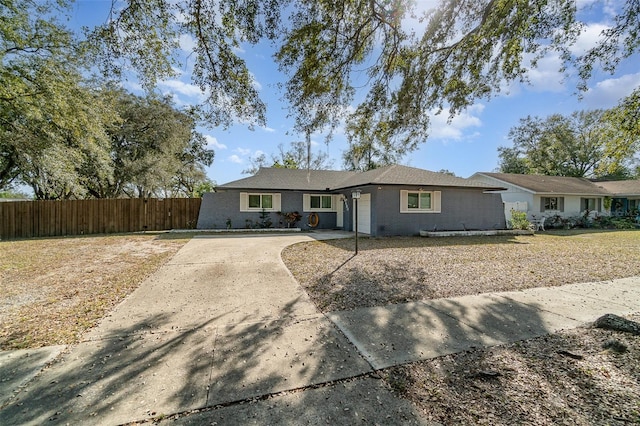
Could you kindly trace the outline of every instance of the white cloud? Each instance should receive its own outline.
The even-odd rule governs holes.
[[[576,43],[569,47],[570,52],[575,56],[579,56],[584,54],[590,49],[594,47],[600,39],[601,33],[609,27],[605,25],[597,23],[591,23],[586,26],[576,41]]]
[[[268,133],[273,133],[277,131],[273,128],[266,126],[261,128],[263,129],[261,130],[263,130]]]
[[[403,20],[401,24],[403,30],[410,32],[414,31],[417,33],[423,32],[426,28],[427,22],[422,19],[426,13],[434,9],[439,6],[440,0],[422,0],[414,2],[414,13],[416,18],[407,15]]]
[[[611,18],[615,18],[618,14],[615,7],[614,8],[613,2],[609,3],[608,1],[603,7],[603,13]]]
[[[164,80],[159,83],[159,86],[168,90],[169,91],[190,97],[203,98],[204,94],[198,86],[178,80]]]
[[[430,138],[448,140],[460,140],[464,138],[472,137],[476,134],[468,135],[465,133],[469,128],[482,127],[482,122],[479,117],[485,108],[484,104],[474,104],[466,110],[455,116],[448,123],[448,114],[446,110],[436,115],[435,112],[430,115],[431,124]]]
[[[144,92],[144,89],[140,83],[128,80],[126,80],[122,86],[126,88],[130,91],[135,93],[138,92]]]
[[[209,135],[204,135],[205,139],[207,142],[207,147],[221,150],[223,149],[227,149],[227,146],[219,142],[218,142],[217,138],[214,137]]]
[[[251,83],[255,90],[260,91],[262,90],[262,86],[258,81],[256,78],[255,74],[250,72],[250,76],[252,81]]]
[[[227,157],[228,161],[238,164],[244,164],[246,159],[254,159],[265,153],[260,150],[253,151],[247,148],[236,148],[232,151],[238,153]]]
[[[189,54],[192,53],[197,45],[195,38],[189,34],[181,34],[178,39],[178,44],[179,42],[180,49]]]
[[[623,98],[627,96],[636,88],[640,86],[640,72],[633,74],[627,74],[617,78],[612,78],[601,81],[587,91],[584,96],[585,101],[590,108],[610,108],[614,106]]]
[[[530,84],[526,86],[528,90],[539,92],[561,92],[565,90],[564,77],[563,73],[560,71],[563,64],[562,60],[557,53],[553,52],[542,58],[539,59],[536,67],[532,67],[527,71],[526,76]]]
[[[227,158],[230,162],[238,164],[242,164],[243,163],[243,159],[242,159],[237,155],[233,154],[235,155],[232,155]]]
[[[613,18],[617,15],[619,10],[621,6],[624,2],[617,0],[577,0],[576,3],[579,12],[589,13],[590,12],[595,12],[600,13],[606,17]]]

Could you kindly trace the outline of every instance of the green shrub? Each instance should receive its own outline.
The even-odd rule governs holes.
[[[511,219],[509,222],[511,229],[525,230],[530,229],[531,225],[527,218],[526,212],[516,211],[512,209],[511,212]]]
[[[612,218],[611,220],[611,224],[613,228],[618,229],[635,229],[636,225],[633,219],[629,217],[625,217],[621,218]]]

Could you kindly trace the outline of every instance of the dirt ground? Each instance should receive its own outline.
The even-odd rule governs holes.
[[[579,328],[512,344],[470,351],[421,362],[386,369],[382,374],[393,390],[414,403],[421,411],[426,419],[446,425],[472,425],[479,424],[502,425],[623,425],[640,424],[640,337],[626,333],[592,328]],[[640,314],[628,318],[636,321],[640,320]]]
[[[391,238],[361,238],[358,255],[354,256],[354,239],[306,242],[287,247],[282,254],[284,262],[322,311],[344,310],[429,299],[561,285],[573,283],[599,281],[640,275],[640,231],[562,231],[543,233],[529,236],[429,238],[413,237]]]
[[[90,328],[187,242],[184,236],[141,234],[131,235],[120,235],[0,241],[0,349],[19,349],[77,342],[83,332]]]

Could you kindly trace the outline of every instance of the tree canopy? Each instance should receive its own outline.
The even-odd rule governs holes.
[[[0,188],[9,187],[20,175],[25,182],[32,183],[35,191],[44,197],[53,196],[50,184],[56,183],[60,189],[59,197],[75,190],[79,177],[75,168],[75,164],[85,164],[89,167],[97,166],[106,160],[103,149],[107,139],[104,129],[97,125],[93,116],[103,108],[99,99],[95,97],[81,75],[82,70],[77,41],[52,15],[58,10],[55,3],[39,3],[22,0],[3,0],[0,4],[1,17],[0,24]],[[47,171],[42,170],[45,163],[50,165]]]
[[[0,185],[5,186],[16,180],[23,163],[36,166],[24,179],[40,182],[44,196],[65,196],[80,191],[75,184],[83,175],[71,166],[83,163],[83,170],[96,170],[108,177],[107,132],[93,120],[94,108],[102,108],[95,91],[100,85],[86,82],[86,73],[98,69],[111,80],[134,71],[146,89],[152,89],[158,81],[176,73],[180,38],[193,40],[193,79],[206,95],[198,113],[210,126],[227,126],[236,121],[252,126],[266,124],[266,104],[241,53],[243,45],[270,42],[276,47],[275,60],[284,75],[283,94],[298,132],[332,131],[344,120],[352,152],[353,168],[369,167],[407,155],[429,136],[429,114],[444,110],[454,115],[480,99],[495,96],[507,81],[527,81],[527,70],[550,52],[559,53],[566,69],[576,70],[580,78],[579,88],[584,89],[597,66],[613,73],[624,59],[638,52],[640,41],[640,0],[611,3],[612,25],[604,30],[595,46],[577,57],[571,49],[583,29],[575,0],[440,0],[433,9],[419,10],[420,2],[409,0],[185,0],[113,0],[110,15],[103,25],[85,29],[83,36],[71,32],[52,16],[68,14],[73,0],[0,0],[0,44],[0,122]],[[616,117],[637,133],[637,93],[617,111]],[[48,163],[55,160],[60,166],[44,173],[37,161]],[[49,195],[51,185],[59,188]]]
[[[333,163],[325,152],[314,152],[309,144],[303,141],[295,141],[290,144],[289,149],[285,150],[285,146],[282,144],[278,145],[278,154],[271,154],[271,161],[267,160],[266,154],[262,153],[251,160],[251,166],[241,172],[244,174],[256,174],[261,167],[268,167],[297,169],[326,170],[331,168]]]
[[[191,196],[199,184],[208,181],[203,167],[211,165],[214,155],[213,151],[206,148],[206,142],[203,136],[195,130],[196,123],[194,117],[174,108],[170,99],[150,96],[142,97],[119,90],[112,93],[119,119],[111,125],[108,132],[111,142],[110,149],[113,171],[112,177],[100,181],[91,186],[91,194],[99,198],[108,197]]]
[[[323,129],[333,129],[342,118],[348,120],[354,147],[374,143],[390,156],[406,154],[428,136],[430,112],[446,109],[455,114],[479,99],[494,96],[506,81],[526,81],[527,70],[551,50],[559,53],[566,67],[574,67],[582,78],[580,86],[584,88],[595,67],[601,65],[605,71],[614,71],[622,59],[638,52],[640,0],[633,0],[612,4],[613,24],[605,30],[595,46],[578,57],[570,52],[584,25],[579,19],[575,0],[441,0],[434,9],[420,10],[417,2],[410,0],[363,0],[343,1],[321,0],[197,0],[182,2],[163,0],[116,1],[109,22],[90,33],[95,45],[107,53],[103,68],[118,71],[127,64],[138,70],[145,83],[150,86],[160,77],[170,74],[178,35],[188,35],[194,39],[194,80],[208,95],[205,103],[206,117],[215,125],[227,125],[235,120],[253,125],[265,122],[265,103],[259,96],[247,65],[238,53],[243,43],[256,44],[267,39],[277,46],[276,61],[286,76],[283,86],[297,130],[303,133]],[[365,138],[362,127],[369,131]]]
[[[55,16],[66,11],[67,1],[47,2],[24,0],[1,0],[0,5],[0,152],[0,189],[8,189],[19,183],[31,187],[37,199],[50,199],[94,197],[187,195],[193,193],[196,185],[207,181],[203,167],[212,163],[213,151],[206,149],[202,135],[195,131],[196,121],[194,115],[176,110],[169,100],[151,96],[140,98],[115,89],[104,80],[91,78],[91,59],[89,47],[66,28]]]
[[[520,120],[520,124],[512,128],[509,135],[513,142],[513,147],[499,147],[500,171],[506,173],[533,174],[598,178],[607,177],[630,178],[633,174],[634,162],[640,138],[620,129],[619,116],[620,110],[617,108],[609,111],[597,110],[576,112],[568,116],[554,114],[545,118],[527,117]]]

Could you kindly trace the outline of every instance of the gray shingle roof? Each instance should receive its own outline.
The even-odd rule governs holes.
[[[613,195],[626,196],[640,196],[640,180],[627,180],[623,181],[611,181],[595,182],[594,184],[603,188],[608,191]]]
[[[515,185],[531,191],[535,193],[548,194],[594,195],[610,195],[610,193],[605,189],[585,178],[536,175],[513,174],[499,173],[487,173],[483,172],[479,174],[497,179],[500,181]]]
[[[300,190],[323,191],[329,188],[334,188],[341,182],[347,179],[357,172],[343,171],[311,170],[301,169],[267,168],[260,168],[258,172],[253,176],[230,182],[220,186],[220,188],[231,189],[282,190]]]
[[[392,166],[383,167],[354,175],[341,184],[341,188],[347,188],[361,186],[370,184],[375,185],[412,185],[433,186],[456,187],[468,187],[488,189],[501,189],[501,188],[473,180],[453,176],[443,173],[436,172],[400,165],[390,165]]]
[[[392,165],[364,172],[314,170],[271,168],[261,168],[256,175],[218,186],[223,189],[292,190],[324,191],[328,189],[336,190],[368,185],[410,185],[481,188],[486,190],[505,189],[473,180],[456,177],[449,175],[401,165]]]

